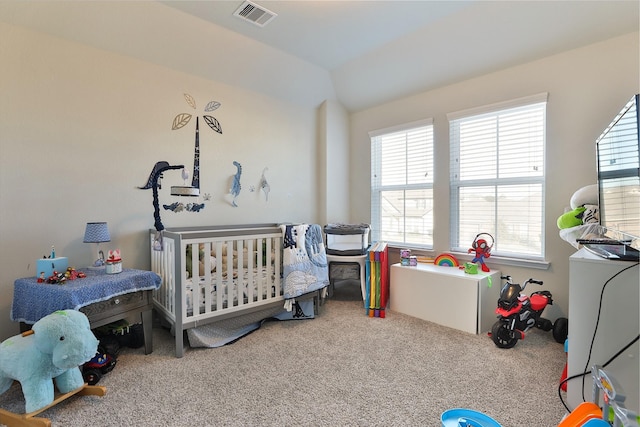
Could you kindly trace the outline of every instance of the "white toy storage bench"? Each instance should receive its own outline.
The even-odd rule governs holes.
[[[394,311],[474,334],[479,334],[489,331],[496,320],[495,309],[497,305],[501,283],[499,270],[492,270],[488,273],[468,274],[459,268],[419,263],[417,266],[403,266],[399,264],[392,265],[390,271],[390,309]]]

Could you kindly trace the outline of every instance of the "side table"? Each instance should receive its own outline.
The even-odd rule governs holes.
[[[11,320],[21,322],[21,331],[25,330],[41,318],[57,310],[72,309],[78,310],[86,314],[93,329],[127,317],[138,316],[143,326],[145,354],[152,353],[152,291],[159,288],[162,279],[155,272],[131,269],[125,269],[119,274],[106,274],[104,270],[83,270],[87,277],[60,284],[38,283],[36,277],[17,279],[14,283],[14,294],[11,315]]]

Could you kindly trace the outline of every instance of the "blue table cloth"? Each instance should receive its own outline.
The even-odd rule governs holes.
[[[131,292],[158,289],[161,283],[161,278],[155,272],[133,269],[125,269],[119,274],[108,274],[103,270],[82,270],[88,277],[71,280],[67,280],[64,285],[43,283],[38,283],[36,277],[17,279],[14,283],[14,293],[12,309],[10,314],[11,320],[32,324],[54,311],[68,309],[78,309],[85,306]]]

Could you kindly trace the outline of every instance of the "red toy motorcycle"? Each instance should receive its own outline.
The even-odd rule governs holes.
[[[564,343],[568,333],[568,319],[562,317],[553,322],[540,316],[547,305],[553,304],[552,296],[549,291],[536,291],[529,296],[522,294],[528,283],[542,285],[543,282],[529,278],[522,286],[511,282],[511,276],[504,276],[500,278],[507,281],[501,290],[496,311],[499,320],[491,328],[491,337],[497,347],[502,348],[513,348],[519,339],[524,339],[526,331],[534,326],[545,331],[553,330],[554,339],[560,343]]]

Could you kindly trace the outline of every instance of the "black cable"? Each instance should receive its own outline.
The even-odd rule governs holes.
[[[583,378],[592,371],[586,371],[579,374],[573,375],[561,381],[558,387],[558,394],[561,402],[567,411],[570,412],[572,411],[567,406],[562,397],[561,391],[562,385],[566,383],[570,380],[581,377]],[[626,345],[621,349],[617,352],[601,366],[604,368],[607,366],[625,351],[636,342],[640,339],[640,335],[638,335]],[[584,400],[584,382],[583,384],[583,402]]]
[[[584,369],[584,373],[588,371],[590,367],[590,363],[593,347],[595,340],[599,324],[602,307],[603,298],[604,292],[608,284],[615,278],[624,272],[639,265],[640,264],[636,263],[624,268],[616,273],[605,282],[603,286],[601,291],[598,309],[598,313],[596,318],[596,322],[591,342],[589,347],[589,351],[588,355]],[[582,398],[585,402],[584,390],[585,380],[583,376],[582,383]]]
[[[561,396],[561,389],[562,385],[572,379],[582,377],[582,398],[583,402],[586,401],[584,394],[585,377],[590,373],[589,366],[596,335],[599,324],[602,306],[604,291],[609,283],[620,274],[632,268],[637,267],[640,263],[635,263],[619,271],[607,280],[604,284],[601,291],[596,322],[591,342],[589,347],[589,351],[586,363],[583,372],[567,378],[561,382],[558,388],[558,394],[561,402],[567,411],[571,412]],[[635,338],[623,348],[619,351],[602,366],[605,367],[610,363],[629,347],[639,339],[640,335]]]

